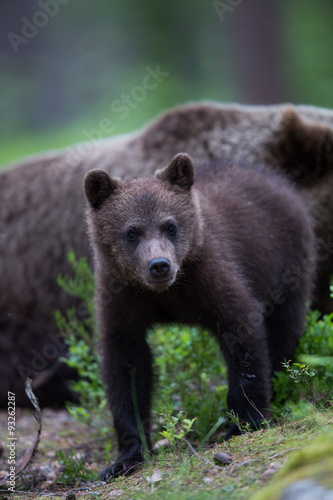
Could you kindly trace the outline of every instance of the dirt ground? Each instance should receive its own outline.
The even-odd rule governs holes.
[[[70,486],[71,490],[79,487],[83,480],[77,482],[73,476],[72,485],[68,474],[62,479],[65,467],[61,458],[57,453],[62,450],[69,459],[73,453],[75,460],[83,459],[89,468],[96,473],[96,480],[98,476],[98,472],[105,459],[105,444],[101,438],[95,438],[92,430],[88,426],[78,423],[66,410],[42,409],[42,431],[39,446],[39,450],[27,467],[16,480],[15,490],[42,492],[58,492],[63,494]],[[37,424],[34,410],[16,408],[16,459],[17,463],[30,445],[36,434]],[[7,444],[11,438],[7,435],[8,412],[3,409],[0,413],[0,478],[9,472]],[[90,488],[94,486],[88,482],[84,482],[84,488]],[[7,489],[7,485],[0,488],[3,493]]]

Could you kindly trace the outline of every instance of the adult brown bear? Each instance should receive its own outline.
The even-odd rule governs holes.
[[[102,479],[124,473],[143,460],[139,419],[145,430],[145,438],[150,448],[150,403],[152,387],[152,367],[151,354],[146,339],[147,330],[157,323],[183,323],[202,326],[214,334],[224,355],[228,369],[228,405],[242,421],[257,427],[269,413],[271,390],[270,378],[285,359],[292,359],[303,328],[307,302],[310,298],[315,260],[315,242],[311,220],[303,202],[285,179],[263,172],[211,163],[199,169],[196,181],[193,162],[187,154],[178,154],[167,167],[150,177],[122,182],[109,176],[104,170],[93,170],[87,173],[84,183],[85,194],[89,202],[88,221],[95,257],[95,268],[97,276],[97,316],[103,344],[103,371],[118,438],[118,456],[115,463],[102,472]],[[229,437],[239,431],[233,423],[228,432]],[[122,283],[115,292],[114,283]]]
[[[57,334],[53,313],[57,309],[64,311],[76,302],[57,285],[57,274],[70,272],[66,257],[73,248],[78,257],[86,255],[92,260],[83,219],[84,203],[81,186],[84,175],[90,168],[102,168],[114,176],[125,178],[135,174],[152,173],[156,167],[163,167],[175,153],[188,151],[198,164],[209,160],[229,158],[236,163],[245,161],[249,166],[261,164],[271,171],[276,170],[291,178],[306,202],[314,219],[318,245],[319,266],[315,304],[326,313],[333,310],[329,297],[328,281],[333,268],[333,111],[302,106],[268,106],[262,107],[200,103],[177,108],[163,115],[139,132],[120,137],[82,144],[66,150],[30,158],[0,173],[0,379],[0,406],[7,407],[7,390],[15,392],[18,406],[27,403],[22,378],[27,374],[35,379],[34,385],[41,404],[61,404],[71,396],[65,383],[70,375],[57,358],[65,352],[64,344]]]

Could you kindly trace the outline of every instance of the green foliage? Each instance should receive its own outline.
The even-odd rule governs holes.
[[[230,410],[232,411],[227,412],[228,417],[230,418],[230,422],[236,425],[239,430],[241,434],[245,434],[251,431],[251,425],[249,422],[245,422],[241,421],[237,415],[235,414],[234,410]]]
[[[192,431],[192,428],[196,418],[194,418],[191,420],[186,417],[183,411],[178,412],[177,416],[173,416],[174,411],[174,407],[172,404],[164,408],[160,415],[164,421],[164,430],[159,433],[169,441],[172,448],[173,448],[186,436]]]
[[[226,412],[226,414],[229,418],[231,423],[235,424],[239,430],[241,435],[242,434],[246,434],[252,431],[254,429],[253,428],[250,422],[245,422],[240,419],[235,413],[233,409],[230,411]],[[270,427],[270,421],[264,418],[260,427],[258,428],[263,427],[267,429],[271,428]]]
[[[75,273],[74,278],[60,275],[57,282],[65,291],[81,300],[81,304],[77,307],[68,310],[64,316],[60,311],[56,311],[55,316],[58,329],[63,335],[68,348],[68,358],[62,358],[62,361],[72,368],[77,370],[79,377],[77,381],[72,383],[72,389],[79,395],[79,405],[68,405],[68,409],[74,418],[87,424],[98,428],[103,432],[108,432],[109,428],[102,425],[106,400],[105,392],[99,368],[100,362],[100,355],[96,347],[97,341],[97,333],[95,325],[94,308],[94,292],[95,284],[94,277],[86,258],[77,259],[73,251],[67,256]]]
[[[111,463],[112,460],[111,455],[111,450],[112,446],[111,443],[108,443],[105,448],[105,462],[107,463]]]
[[[58,284],[70,295],[82,300],[84,307],[85,305],[89,314],[87,320],[91,329],[94,325],[94,301],[95,281],[93,272],[89,265],[86,257],[77,260],[75,253],[72,249],[68,255],[68,260],[75,274],[73,278],[66,275],[59,274],[58,279]]]
[[[300,399],[296,403],[290,400],[286,402],[282,409],[277,412],[279,416],[278,420],[284,424],[303,421],[309,426],[313,424],[313,422],[320,423],[321,416],[319,411],[316,409],[315,405],[311,403],[305,399]],[[326,411],[326,408],[321,411]]]
[[[312,370],[310,365],[308,365],[297,363],[292,363],[290,361],[282,363],[283,368],[285,368],[288,373],[290,378],[298,385],[301,393],[304,398],[309,401],[312,399],[312,401],[315,401],[315,396],[312,390],[309,379],[310,378],[315,376],[315,372]]]
[[[84,458],[76,456],[75,450],[71,447],[71,452],[69,456],[67,451],[59,451],[56,455],[58,459],[62,469],[61,475],[57,482],[64,486],[69,486],[78,485],[82,482],[93,481],[97,481],[99,478],[99,474],[88,467],[87,466]]]
[[[167,327],[159,327],[150,333],[149,340],[155,357],[155,370],[158,375],[158,399],[154,403],[154,411],[156,415],[161,414],[166,407],[174,407],[176,413],[183,411],[190,418],[196,417],[194,429],[199,439],[203,439],[219,419],[221,415],[226,409],[227,381],[226,383],[227,372],[218,345],[209,333],[200,329],[182,326],[169,326]]]
[[[308,315],[305,331],[296,354],[296,363],[290,365],[287,360],[283,365],[285,370],[277,373],[274,382],[276,396],[275,401],[275,406],[278,407],[284,404],[287,400],[296,401],[303,397],[317,405],[320,404],[325,404],[332,399],[333,375],[333,313],[322,317],[318,311],[310,311]],[[295,391],[295,386],[299,389]]]

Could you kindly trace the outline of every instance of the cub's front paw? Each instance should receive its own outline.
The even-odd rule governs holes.
[[[107,481],[108,479],[117,477],[122,475],[129,474],[135,471],[138,466],[144,461],[142,455],[131,458],[117,459],[117,461],[102,471],[100,476],[102,481]]]

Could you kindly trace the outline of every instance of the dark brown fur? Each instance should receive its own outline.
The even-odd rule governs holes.
[[[194,187],[194,165],[188,155],[178,154],[168,166],[153,177],[123,182],[110,178],[103,170],[93,170],[86,175],[84,185],[89,205],[88,220],[95,256],[95,267],[98,280],[97,297],[98,321],[103,340],[103,368],[109,402],[113,413],[119,448],[116,462],[102,473],[102,479],[123,473],[142,460],[142,448],[133,403],[135,394],[146,435],[147,442],[150,447],[149,423],[152,382],[151,356],[146,339],[146,331],[156,323],[184,323],[208,328],[216,337],[227,363],[229,384],[228,405],[242,420],[256,427],[268,416],[271,392],[270,378],[273,372],[280,369],[282,360],[292,359],[302,331],[306,310],[306,303],[310,298],[314,265],[314,239],[311,220],[302,202],[285,180],[262,172],[214,163],[200,169]],[[230,427],[228,437],[238,432],[236,426]]]
[[[74,305],[74,300],[60,289],[56,282],[57,274],[71,272],[67,263],[67,253],[73,248],[78,256],[87,255],[91,259],[91,250],[88,244],[83,220],[84,202],[80,186],[85,173],[92,168],[104,169],[112,175],[124,178],[137,174],[152,173],[156,167],[160,168],[175,154],[183,150],[188,151],[197,163],[229,157],[235,162],[244,162],[248,165],[264,164],[268,170],[282,171],[292,179],[307,204],[314,219],[318,245],[319,270],[315,305],[325,312],[332,312],[333,305],[329,298],[328,281],[333,269],[333,177],[332,154],[333,111],[302,106],[245,106],[202,103],[180,107],[168,112],[137,133],[73,147],[67,150],[41,155],[21,162],[0,174],[0,380],[0,406],[7,406],[7,390],[15,391],[18,405],[27,404],[22,377],[26,373],[36,378],[37,394],[42,404],[62,404],[70,395],[65,382],[69,375],[57,360],[56,351],[61,355],[66,349],[58,338],[53,316],[56,309],[64,310]]]

